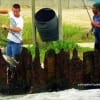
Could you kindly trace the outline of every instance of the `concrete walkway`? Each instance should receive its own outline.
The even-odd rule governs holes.
[[[94,43],[93,42],[89,42],[87,43],[77,43],[79,46],[84,47],[94,48]]]

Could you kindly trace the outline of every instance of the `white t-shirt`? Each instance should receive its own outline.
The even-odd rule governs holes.
[[[12,11],[8,13],[10,18],[10,27],[17,27],[21,28],[21,32],[17,33],[19,32],[8,32],[8,34],[7,39],[16,43],[21,43],[22,42],[22,38],[23,24],[23,20],[22,16],[18,17],[16,17],[14,16]]]

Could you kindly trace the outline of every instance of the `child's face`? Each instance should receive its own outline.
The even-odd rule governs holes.
[[[95,6],[94,8],[93,6],[92,11],[94,14],[95,15],[100,14],[100,9],[97,9]]]
[[[97,15],[98,13],[98,12],[97,8],[93,7],[92,10],[93,14]]]

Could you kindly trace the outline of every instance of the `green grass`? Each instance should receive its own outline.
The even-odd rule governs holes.
[[[94,37],[92,34],[91,36],[87,38],[86,33],[88,29],[80,27],[80,26],[75,25],[63,24],[64,40],[68,39],[66,40],[70,40],[76,42],[89,42],[94,41]]]
[[[54,49],[56,53],[59,53],[61,49],[64,49],[66,51],[70,51],[71,52],[71,56],[72,56],[72,52],[75,47],[78,51],[79,55],[79,56],[82,60],[83,58],[83,52],[85,52],[93,49],[89,48],[82,48],[77,45],[77,44],[72,41],[65,40],[63,41],[55,41],[48,43],[44,45],[39,45],[40,57],[42,62],[43,62],[45,54],[46,51],[50,49]],[[34,59],[35,53],[35,45],[31,45],[31,47],[29,44],[28,48],[31,52]]]
[[[30,22],[25,22],[24,26],[23,37],[23,41],[25,44],[32,43],[33,38],[32,31],[32,26]]]

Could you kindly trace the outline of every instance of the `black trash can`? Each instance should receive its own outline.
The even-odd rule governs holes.
[[[44,40],[45,42],[48,41],[54,41],[59,39],[58,28],[58,19],[56,14],[52,9],[48,8],[43,8],[39,10],[35,15],[35,23],[38,31],[43,42]]]

